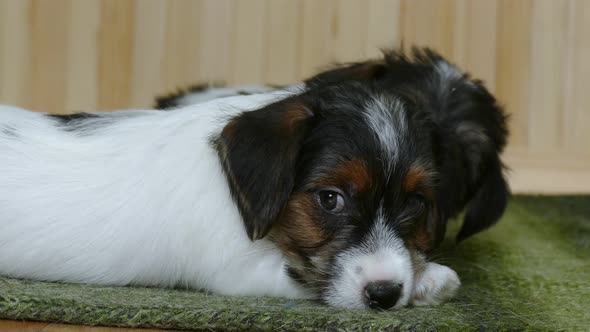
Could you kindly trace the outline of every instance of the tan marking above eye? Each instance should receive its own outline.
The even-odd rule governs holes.
[[[354,159],[352,160],[346,161],[336,167],[331,174],[319,180],[315,181],[314,185],[319,186],[343,188],[343,189],[351,186],[354,191],[359,192],[365,192],[369,190],[373,184],[373,181],[369,173],[367,165],[365,161],[358,159]]]
[[[344,163],[340,169],[339,167],[336,171],[337,174],[350,181],[357,191],[363,192],[368,190],[371,186],[372,182],[371,178],[368,172],[367,166],[365,162],[361,160],[356,159]]]
[[[432,192],[428,189],[431,182],[431,173],[421,165],[412,165],[404,177],[402,181],[402,187],[405,192],[410,193],[419,192],[417,191],[422,190],[424,195],[429,199]]]

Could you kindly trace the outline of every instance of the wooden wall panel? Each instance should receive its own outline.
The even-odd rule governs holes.
[[[380,49],[398,47],[401,39],[401,26],[400,22],[401,6],[400,0],[368,0],[365,2],[368,9],[366,43],[366,57],[378,57],[381,53]]]
[[[265,27],[266,9],[266,2],[263,0],[251,0],[247,1],[239,1],[235,2],[234,23],[234,47],[231,56],[231,76],[229,81],[234,84],[245,84],[264,81],[265,69],[264,67],[266,55],[264,49],[266,41]]]
[[[533,3],[532,12],[531,49],[530,106],[530,112],[527,123],[529,130],[529,145],[531,150],[542,152],[548,150],[557,150],[562,143],[562,122],[564,102],[564,92],[566,61],[566,45],[568,30],[568,18],[569,2],[562,0],[541,0]]]
[[[264,59],[265,63],[265,74],[263,82],[280,85],[296,82],[299,77],[300,59],[300,55],[303,33],[301,30],[303,24],[302,19],[302,13],[303,5],[301,2],[289,0],[267,0],[266,5],[266,22],[265,29],[266,38]]]
[[[460,0],[455,3],[455,12],[453,26],[454,33],[453,40],[452,58],[456,64],[466,69],[474,76],[484,81],[490,91],[495,91],[496,69],[496,47],[497,25],[496,26],[497,18],[498,6],[496,1],[482,0]]]
[[[512,116],[509,127],[512,133],[511,142],[514,146],[526,146],[528,142],[528,127],[527,123],[529,115],[530,49],[531,43],[530,39],[531,29],[531,0],[521,0],[517,1],[507,0],[500,0],[498,4],[496,59],[496,93],[500,100],[509,105]]]
[[[30,91],[34,110],[43,110],[42,106],[62,113],[65,109],[66,99],[66,72],[68,68],[68,62],[66,50],[68,45],[67,39],[69,6],[66,0],[57,0],[53,1],[34,1],[31,10],[31,52],[34,56],[30,64],[31,68]]]
[[[132,42],[133,51],[131,58],[130,104],[135,105],[142,105],[152,102],[148,95],[153,95],[158,93],[161,85],[160,78],[162,76],[160,70],[163,60],[163,56],[167,51],[165,46],[167,15],[167,7],[165,2],[158,0],[141,0],[136,7],[133,21]]]
[[[559,191],[590,191],[590,183],[586,184],[580,173],[590,172],[590,92],[590,1],[580,0],[167,0],[0,0],[0,102],[47,112],[63,113],[67,112],[151,107],[155,95],[168,93],[195,83],[224,81],[233,84],[285,84],[297,82],[336,61],[353,61],[379,55],[379,49],[417,44],[433,47],[486,83],[511,114],[511,137],[505,161],[513,168],[512,182],[518,191],[550,189],[549,180],[530,184],[531,180],[541,172],[551,179],[556,173]]]
[[[337,23],[335,19],[335,0],[318,1],[312,0],[302,0],[303,9],[301,17],[302,23],[301,29],[302,36],[302,40],[299,51],[300,56],[299,65],[298,77],[308,77],[324,67],[333,61],[334,38],[333,34]]]
[[[361,60],[366,57],[366,47],[368,32],[368,5],[364,2],[356,0],[338,0],[336,3],[336,11],[334,14],[333,39],[334,37],[333,52],[333,61],[340,62],[348,62]]]
[[[31,8],[31,1],[27,0],[2,0],[0,3],[0,102],[10,103],[24,107],[32,107],[31,102],[31,59],[32,55],[31,48],[32,41],[30,37],[32,26],[29,15]]]
[[[569,53],[568,56],[567,81],[565,85],[566,91],[565,120],[563,129],[565,138],[565,148],[578,154],[583,153],[587,155],[590,151],[590,60],[590,15],[590,2],[585,0],[576,0],[571,2],[569,19],[570,24],[569,36],[566,47]]]
[[[70,0],[69,7],[66,36],[68,44],[65,50],[67,63],[65,77],[65,96],[64,111],[97,109],[98,95],[96,88],[98,79],[97,65],[98,61],[98,51],[97,36],[100,25],[100,5],[97,1],[91,0]]]
[[[97,83],[98,97],[97,109],[103,111],[123,108],[133,106],[131,102],[131,85],[133,78],[133,53],[143,50],[134,50],[135,42],[134,38],[135,16],[135,3],[129,0],[100,0],[100,24],[97,43],[98,57],[98,79]],[[44,104],[36,104],[37,108],[50,112],[63,112],[72,110],[53,109]],[[47,54],[35,54],[35,57],[43,57]],[[47,1],[36,0],[40,3]],[[46,88],[52,89],[48,85]]]
[[[234,45],[233,33],[235,24],[233,7],[236,2],[229,0],[202,0],[201,11],[196,19],[201,22],[200,31],[199,49],[200,73],[202,81],[207,81],[211,82],[220,81],[229,81],[231,78],[230,65],[230,61],[233,57]]]
[[[199,0],[176,0],[166,2],[167,7],[165,29],[164,45],[161,52],[162,60],[162,64],[154,69],[159,73],[159,88],[158,93],[165,93],[176,89],[182,87],[193,84],[203,79],[200,71],[201,27],[200,16],[202,12],[201,8],[202,4]],[[149,93],[142,93],[146,99],[150,98]]]
[[[446,57],[452,58],[453,52],[453,31],[455,19],[455,8],[456,2],[452,0],[439,0],[435,1],[425,0],[402,0],[401,7],[401,21],[402,27],[401,36],[402,40],[405,45],[427,45],[437,50]]]

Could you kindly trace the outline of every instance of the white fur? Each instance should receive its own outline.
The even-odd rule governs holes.
[[[407,130],[407,126],[405,117],[404,106],[402,102],[396,99],[376,97],[366,106],[369,110],[365,114],[366,120],[373,132],[376,139],[381,147],[383,153],[382,158],[387,174],[392,172],[398,158],[401,142],[405,137]]]
[[[461,283],[456,272],[445,266],[434,263],[426,263],[424,269],[418,273],[416,275],[415,287],[412,302],[412,304],[417,306],[434,305],[440,304],[448,300],[454,296],[460,287]]]
[[[279,92],[222,99],[169,112],[155,111],[133,111],[116,113],[94,120],[102,123],[72,132],[56,127],[56,121],[44,115],[6,106],[0,106],[0,274],[34,279],[115,285],[135,284],[161,286],[184,285],[230,295],[267,295],[294,298],[310,297],[285,274],[285,259],[275,245],[266,240],[251,242],[247,237],[239,214],[232,200],[216,154],[208,143],[210,136],[221,130],[228,116],[244,110],[257,108],[282,97],[286,92]]]
[[[187,106],[202,103],[216,99],[240,95],[243,92],[250,94],[255,94],[266,93],[275,90],[274,88],[268,86],[258,85],[244,85],[246,86],[224,87],[212,87],[202,91],[190,92],[176,99],[176,104],[180,106]]]
[[[113,285],[187,286],[229,295],[265,295],[292,298],[308,298],[314,296],[297,285],[286,275],[284,255],[268,240],[250,241],[231,196],[216,153],[209,143],[210,137],[221,130],[229,117],[241,111],[256,109],[299,90],[302,86],[294,86],[287,90],[218,99],[169,112],[145,110],[115,112],[60,128],[58,121],[45,115],[7,106],[0,106],[0,274],[31,279]],[[362,298],[364,286],[371,281],[392,280],[405,285],[396,307],[407,305],[413,292],[416,296],[414,304],[435,304],[451,296],[459,285],[453,270],[434,264],[415,277],[410,256],[401,240],[386,226],[382,212],[363,246],[339,254],[336,261],[343,272],[330,288],[326,299],[330,304],[352,308],[366,308]],[[394,130],[383,126],[385,119],[374,117],[375,129]],[[384,143],[395,136],[392,132],[380,136]]]
[[[461,79],[463,75],[456,67],[443,60],[439,60],[434,66],[435,70],[439,77],[441,82],[452,82]]]
[[[366,285],[371,282],[382,281],[390,281],[403,285],[401,295],[394,308],[398,308],[407,305],[413,292],[413,285],[414,275],[411,257],[410,253],[401,239],[396,236],[395,232],[386,225],[385,218],[382,212],[379,212],[372,230],[362,244],[338,255],[336,259],[337,268],[340,272],[328,290],[326,297],[327,302],[332,305],[353,308],[366,308],[367,304],[364,298],[364,290]]]

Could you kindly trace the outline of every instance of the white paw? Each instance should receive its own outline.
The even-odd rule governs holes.
[[[411,303],[416,306],[435,305],[441,304],[455,295],[461,284],[457,273],[448,267],[434,263],[426,263],[424,269],[416,275],[413,297]]]

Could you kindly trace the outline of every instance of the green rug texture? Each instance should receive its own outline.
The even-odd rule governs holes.
[[[449,303],[435,307],[409,308],[391,312],[356,311],[332,308],[313,301],[299,301],[265,298],[232,298],[206,294],[189,290],[126,287],[100,287],[70,284],[50,283],[0,278],[0,318],[56,322],[90,325],[224,331],[228,330],[303,331],[327,330],[332,331],[499,331],[541,330],[546,331],[590,331],[590,197],[548,197],[514,196],[507,212],[498,225],[455,246],[449,238],[436,260],[455,269],[461,278],[463,285],[457,297]],[[450,232],[454,236],[459,222],[453,222]]]

